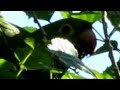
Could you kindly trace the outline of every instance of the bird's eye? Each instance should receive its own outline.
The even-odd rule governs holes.
[[[71,35],[73,33],[73,29],[71,25],[67,24],[64,24],[64,26],[63,24],[59,30],[60,33],[66,35]]]

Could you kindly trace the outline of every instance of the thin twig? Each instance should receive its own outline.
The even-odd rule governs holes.
[[[93,29],[102,39],[103,41],[104,39],[100,33],[93,27]]]
[[[100,39],[95,39],[102,42],[104,42],[104,41]]]
[[[115,28],[110,32],[109,37],[110,39],[111,37],[115,32],[116,31]]]
[[[107,31],[107,22],[106,24],[105,19],[107,14],[106,11],[103,11],[103,15],[104,17],[102,19],[103,27],[105,38],[105,42],[107,46],[108,44],[109,56],[109,57],[111,61],[114,72],[116,75],[117,80],[119,77],[120,79],[120,72],[117,64],[114,59],[113,52],[112,53],[113,48],[110,42],[110,38]]]

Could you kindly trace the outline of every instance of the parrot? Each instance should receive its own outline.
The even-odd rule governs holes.
[[[69,40],[75,47],[78,51],[78,55],[79,53],[78,57],[81,59],[85,56],[89,54],[90,55],[94,54],[94,50],[96,46],[97,42],[96,44],[96,37],[93,31],[92,30],[92,23],[87,21],[75,18],[65,18],[67,19],[62,19],[49,24],[43,27],[43,30],[47,33],[46,37],[48,38],[46,39],[51,39],[57,37],[61,37]]]
[[[86,56],[86,55],[90,55],[94,54],[94,51],[97,43],[96,42],[96,37],[93,31],[92,30],[92,23],[87,21],[75,18],[65,18],[67,19],[63,19],[53,22],[49,22],[51,23],[42,27],[42,28],[45,32],[45,36],[49,41],[54,38],[59,37],[61,37],[69,40],[74,46],[77,50],[78,52],[78,56],[80,59],[80,60]],[[18,63],[15,58],[14,53],[13,53],[16,49],[22,43],[24,44],[22,40],[27,36],[25,35],[32,36],[38,41],[42,38],[40,32],[41,28],[37,30],[31,34],[28,33],[24,30],[18,26],[14,25],[15,26],[20,30],[16,35],[16,33],[13,35],[9,36],[9,34],[5,32],[7,40],[9,41],[8,44],[9,45],[10,43],[10,46],[8,47],[5,42],[4,38],[1,35],[0,40],[1,40],[0,44],[1,50],[0,57],[2,57],[9,60],[14,63],[17,63],[18,66]],[[36,70],[30,70],[26,71],[24,70],[22,74],[24,78],[35,78],[36,76],[36,79],[41,78],[51,78],[49,77],[49,73],[48,71]],[[65,71],[64,72],[68,69],[61,64],[61,61],[58,65],[57,59],[55,62],[57,64],[55,64],[57,68],[61,68]],[[57,76],[60,78],[63,74],[61,74]],[[13,46],[11,42],[15,43],[14,44]],[[35,73],[39,74],[38,75],[37,77]],[[40,77],[39,75],[44,75]],[[12,49],[8,48],[11,47]],[[6,50],[3,49],[6,48]],[[19,67],[18,68],[19,70]]]

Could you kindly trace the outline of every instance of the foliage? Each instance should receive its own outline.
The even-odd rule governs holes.
[[[85,66],[83,62],[81,57],[80,60],[77,56],[73,55],[67,54],[66,52],[61,51],[57,51],[48,49],[47,45],[50,44],[52,38],[58,37],[65,38],[66,38],[74,44],[75,42],[76,37],[80,38],[73,33],[78,32],[76,33],[81,32],[77,29],[79,25],[80,27],[85,26],[86,23],[82,23],[82,19],[83,20],[87,22],[87,24],[93,23],[97,21],[101,21],[103,17],[102,11],[82,11],[78,13],[74,13],[71,11],[60,11],[60,12],[63,17],[64,18],[68,18],[68,21],[59,21],[54,23],[50,23],[50,24],[43,27],[39,29],[31,27],[26,27],[22,28],[16,25],[14,25],[6,21],[5,21],[3,17],[0,17],[0,41],[1,39],[0,46],[1,50],[0,55],[0,78],[5,79],[24,79],[28,78],[27,75],[29,71],[31,74],[31,78],[34,78],[38,76],[32,72],[34,71],[37,72],[40,78],[44,77],[50,79],[54,78],[69,79],[85,79],[87,78],[82,76],[76,73],[67,72],[68,68],[74,67],[75,69],[79,69],[87,73],[91,74],[94,78],[99,79],[115,79],[116,73],[115,75],[114,70],[112,66],[107,68],[103,73],[99,73],[98,71],[90,69],[89,67]],[[50,21],[51,18],[54,13],[54,11],[24,11],[29,17]],[[107,11],[108,15],[108,17],[114,26],[119,30],[119,21],[120,23],[119,16],[119,11],[113,12],[115,11]],[[105,52],[109,52],[108,45],[107,45],[105,40],[102,42],[104,42],[103,46],[97,49],[94,55],[94,56]],[[112,50],[115,50],[119,52],[118,43],[116,40],[110,40],[110,42],[113,48]],[[71,18],[78,18],[78,22],[73,20],[71,24],[67,24]],[[73,54],[74,52],[70,50],[69,53]],[[49,77],[45,77],[46,75],[45,71]],[[72,25],[74,25],[75,29],[73,29]],[[63,45],[61,45],[57,47],[63,47]],[[46,34],[42,32],[45,30]],[[7,47],[8,48],[3,48],[3,47]],[[8,53],[6,54],[5,54],[7,51]],[[40,23],[35,22],[38,24]],[[11,54],[7,55],[9,53]]]

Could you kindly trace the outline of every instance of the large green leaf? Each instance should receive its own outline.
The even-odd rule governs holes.
[[[16,69],[15,65],[6,60],[1,58],[0,61],[0,79],[15,79],[16,77],[17,70]]]
[[[26,67],[30,69],[51,69],[52,65],[53,65],[53,61],[50,54],[46,49],[44,46],[39,43],[37,44],[36,44],[35,48],[32,54],[25,64]]]
[[[102,14],[101,11],[82,11],[79,13],[74,13],[71,11],[61,11],[61,13],[64,19],[65,18],[76,18],[88,21],[89,22],[94,22],[101,19],[102,18]]]
[[[36,15],[38,19],[43,19],[49,21],[52,16],[54,12],[55,11],[25,11],[25,12],[29,17],[33,17],[34,13]]]
[[[50,69],[51,66],[52,68],[52,59],[50,54],[46,49],[44,46],[39,43],[37,43],[34,48],[34,49],[32,53],[26,61],[24,65],[25,65],[27,69],[33,70],[42,69]],[[16,54],[20,60],[24,60],[24,59],[28,54],[31,49],[30,47],[26,46],[22,47],[17,48],[16,53]]]

